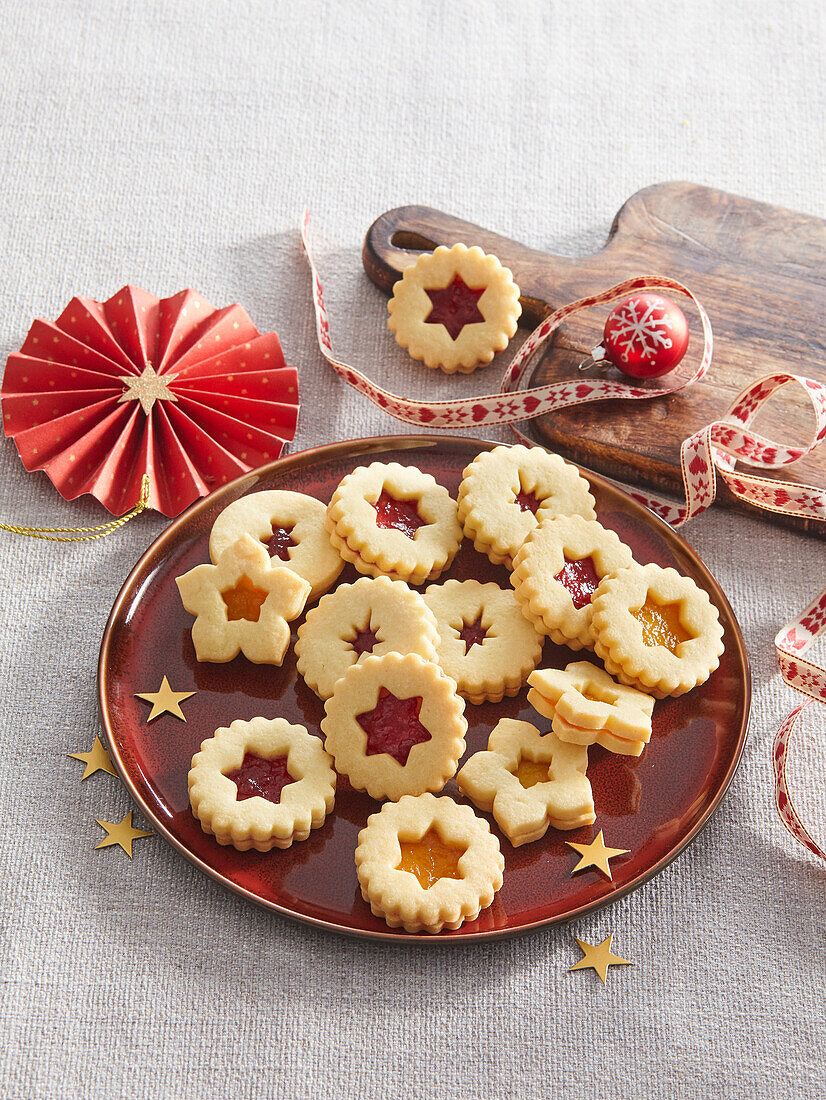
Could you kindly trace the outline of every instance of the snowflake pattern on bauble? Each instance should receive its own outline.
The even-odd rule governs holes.
[[[661,299],[657,302],[646,301],[638,298],[630,298],[612,312],[611,325],[612,340],[619,352],[623,362],[628,362],[630,357],[635,354],[644,360],[653,360],[661,349],[672,349],[671,327],[665,302]]]

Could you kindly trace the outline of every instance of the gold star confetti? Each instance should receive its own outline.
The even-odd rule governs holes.
[[[583,958],[568,969],[571,971],[590,968],[594,969],[605,986],[609,966],[624,965],[635,965],[632,961],[624,959],[612,953],[610,949],[613,934],[609,934],[604,941],[598,945],[591,945],[577,938],[577,942],[583,953]]]
[[[82,760],[86,765],[81,782],[99,770],[103,771],[116,776],[109,753],[100,740],[96,735],[91,751],[84,753],[72,753],[66,754],[72,758]]]
[[[612,874],[609,864],[609,860],[621,854],[627,854],[629,850],[610,848],[604,844],[603,833],[601,829],[598,835],[590,844],[580,844],[573,842],[565,842],[571,847],[581,854],[581,859],[571,872],[573,874],[587,867],[594,866],[604,873],[611,880]]]
[[[152,709],[147,719],[147,723],[167,712],[182,720],[187,721],[181,709],[180,703],[197,692],[193,691],[175,692],[171,687],[166,676],[164,676],[160,687],[157,692],[135,693],[136,697],[152,703]]]
[[[97,819],[97,823],[107,831],[107,837],[96,845],[96,849],[117,845],[121,847],[128,856],[132,859],[132,844],[135,839],[152,835],[151,832],[135,829],[132,825],[132,811],[129,811],[119,823],[113,823]]]
[[[173,381],[176,375],[158,375],[152,366],[147,365],[139,376],[135,375],[118,376],[126,388],[117,403],[135,400],[139,401],[144,412],[148,416],[156,400],[170,400],[177,403],[177,397],[169,389],[169,383]]]

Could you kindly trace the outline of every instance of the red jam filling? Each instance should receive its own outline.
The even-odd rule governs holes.
[[[287,769],[287,756],[282,756],[271,759],[265,759],[252,752],[246,752],[240,768],[226,775],[237,787],[236,801],[241,801],[258,796],[262,797],[274,803],[279,803],[283,787],[297,782]]]
[[[468,653],[472,646],[477,645],[482,645],[487,636],[487,632],[482,623],[481,615],[476,621],[469,623],[464,621],[461,629],[459,632],[459,636],[465,644],[465,652]]]
[[[221,595],[226,607],[227,620],[234,621],[244,619],[254,622],[259,621],[261,607],[266,600],[269,593],[257,587],[253,583],[246,575],[242,575],[234,587],[223,591]]]
[[[456,340],[466,324],[485,323],[485,316],[480,312],[477,302],[487,287],[470,288],[457,273],[450,284],[443,288],[424,288],[433,305],[424,322],[428,324],[442,324],[448,332],[452,340]]]
[[[379,528],[399,530],[409,538],[414,540],[417,530],[421,527],[427,525],[418,512],[417,500],[399,500],[388,493],[383,489],[379,497],[373,506],[376,512],[376,523]]]
[[[271,535],[260,540],[266,547],[271,558],[276,557],[283,561],[289,561],[289,548],[298,544],[292,537],[293,527],[284,528],[273,523]]]
[[[376,705],[373,710],[356,715],[355,719],[367,735],[366,755],[387,753],[404,766],[413,746],[430,740],[431,735],[418,719],[423,701],[423,697],[398,698],[382,686],[379,693]]]
[[[542,502],[542,498],[538,498],[535,494],[529,492],[521,491],[515,495],[515,503],[517,503],[521,511],[536,514]]]
[[[582,559],[572,560],[566,557],[563,569],[553,578],[568,590],[575,608],[580,609],[590,603],[594,592],[600,583],[600,579],[593,560],[590,556]]]
[[[353,650],[359,655],[366,653],[371,653],[375,646],[379,641],[378,635],[368,625],[364,629],[356,630],[355,634],[350,640],[350,644]]]

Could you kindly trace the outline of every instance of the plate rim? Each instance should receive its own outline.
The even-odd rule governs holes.
[[[707,826],[726,794],[740,764],[749,732],[752,695],[751,667],[740,624],[719,582],[694,548],[675,529],[645,505],[634,499],[623,485],[573,462],[582,475],[612,492],[619,492],[667,542],[676,541],[710,582],[714,597],[725,609],[732,625],[743,677],[744,703],[736,747],[714,797],[682,841],[649,867],[602,898],[582,904],[570,912],[511,928],[466,932],[458,930],[446,936],[347,927],[334,921],[292,910],[262,898],[218,872],[178,840],[146,802],[123,763],[114,737],[106,700],[107,666],[115,623],[137,577],[150,555],[154,556],[198,512],[212,503],[217,495],[228,493],[247,480],[259,480],[277,471],[288,470],[296,461],[313,461],[352,452],[355,458],[373,451],[406,450],[452,443],[475,446],[481,451],[504,445],[499,441],[464,435],[402,434],[361,437],[322,444],[290,453],[234,478],[194,502],[153,539],[127,575],[112,605],[103,633],[97,663],[97,706],[112,763],[131,797],[159,835],[188,860],[224,888],[267,911],[333,933],[385,943],[440,945],[485,942],[494,939],[508,939],[551,927],[564,925],[616,902],[653,879],[682,854]]]

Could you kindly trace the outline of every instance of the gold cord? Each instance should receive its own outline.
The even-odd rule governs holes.
[[[0,522],[0,530],[20,535],[49,541],[68,542],[88,541],[105,537],[113,532],[147,509],[150,487],[149,475],[144,474],[142,478],[140,498],[134,508],[122,516],[106,523],[92,527],[80,528],[63,527],[45,528],[19,526]]]

